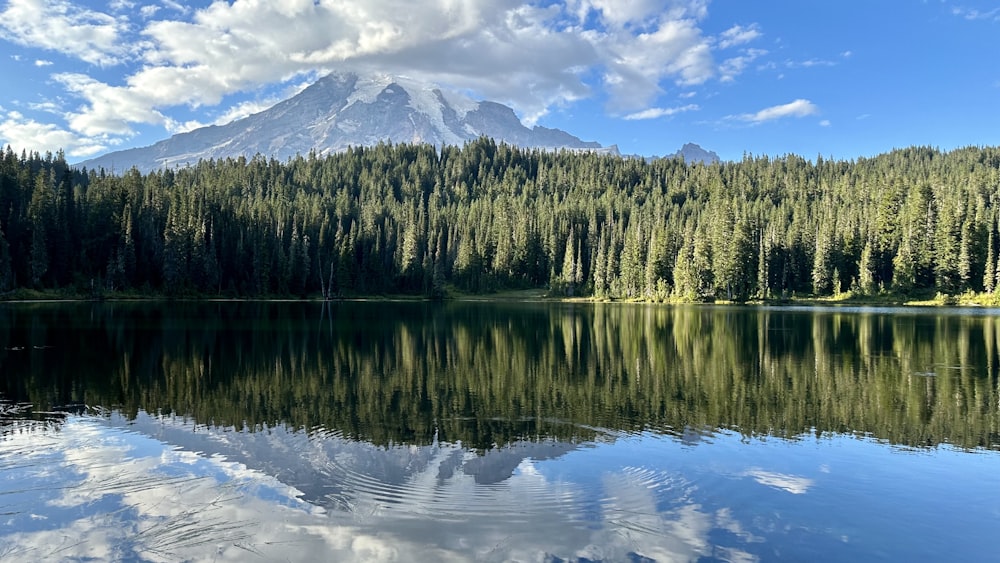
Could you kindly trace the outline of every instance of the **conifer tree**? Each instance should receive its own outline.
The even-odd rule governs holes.
[[[14,286],[13,272],[10,253],[8,244],[2,229],[0,229],[0,294],[10,291]]]
[[[577,258],[574,229],[571,227],[566,241],[560,277],[560,291],[571,297],[575,295],[578,275],[577,272]]]
[[[985,263],[985,269],[983,279],[984,290],[988,293],[993,293],[996,287],[997,263],[997,258],[994,240],[994,230],[991,225],[988,232],[988,238]]]

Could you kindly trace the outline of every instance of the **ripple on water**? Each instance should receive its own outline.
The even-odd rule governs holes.
[[[390,511],[397,515],[449,521],[489,518],[496,524],[498,520],[527,521],[545,514],[573,512],[577,508],[579,495],[572,490],[572,485],[556,486],[534,471],[533,463],[565,453],[566,448],[552,443],[540,442],[504,447],[478,454],[464,450],[461,446],[447,444],[430,447],[416,453],[405,447],[383,453],[391,459],[396,456],[399,466],[384,461],[381,467],[358,455],[335,456],[328,460],[322,472],[332,481],[328,486],[332,491],[326,498],[331,505],[362,517]],[[518,495],[510,494],[513,487],[517,487]],[[413,457],[404,465],[402,458]]]
[[[663,526],[660,510],[664,497],[683,493],[685,486],[673,475],[658,469],[643,467],[610,468],[563,465],[540,472],[540,465],[553,460],[566,465],[566,455],[579,449],[597,447],[600,443],[635,438],[634,434],[592,429],[600,438],[579,444],[553,440],[525,441],[476,453],[457,444],[439,444],[423,447],[396,446],[329,456],[321,472],[329,481],[325,486],[328,493],[321,503],[350,514],[356,523],[365,523],[376,517],[419,518],[441,522],[489,525],[503,529],[520,529],[561,525],[581,529],[592,529],[597,522],[643,534],[662,533]],[[589,477],[563,476],[564,471],[578,472],[582,469]]]

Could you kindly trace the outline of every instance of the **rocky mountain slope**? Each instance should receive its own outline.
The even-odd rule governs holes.
[[[468,97],[409,79],[385,75],[363,76],[353,73],[333,73],[321,79],[298,94],[259,113],[219,126],[210,126],[175,135],[151,146],[113,152],[79,163],[81,167],[119,172],[135,167],[144,172],[196,163],[200,159],[261,155],[284,160],[297,154],[304,155],[315,149],[320,155],[340,151],[350,146],[368,146],[381,142],[461,145],[470,140],[486,136],[518,146],[557,149],[601,150],[616,153],[616,147],[603,148],[597,142],[586,142],[564,131],[537,126],[533,128],[525,127],[510,107],[494,102],[473,100]]]
[[[699,162],[705,164],[712,164],[720,161],[719,157],[715,152],[706,150],[696,144],[691,143],[687,143],[672,156],[676,158],[678,157],[683,158],[686,163],[692,163]]]

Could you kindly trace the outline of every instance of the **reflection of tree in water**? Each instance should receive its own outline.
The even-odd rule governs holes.
[[[11,400],[32,402],[40,410],[71,403],[122,407],[124,412],[177,412],[206,424],[259,428],[283,422],[295,428],[324,428],[380,444],[428,444],[434,437],[480,449],[548,436],[564,440],[590,440],[602,429],[630,431],[645,428],[681,435],[685,428],[731,428],[744,433],[793,437],[808,432],[862,433],[908,445],[934,445],[946,442],[968,447],[995,447],[1000,441],[997,380],[1000,318],[976,315],[727,308],[557,304],[506,304],[346,303],[221,303],[22,305],[0,308],[0,391]]]
[[[35,410],[33,405],[29,403],[16,403],[0,398],[0,439],[8,436],[52,429],[58,430],[65,420],[68,412],[60,411],[47,411],[39,412]],[[4,468],[0,464],[0,469]]]

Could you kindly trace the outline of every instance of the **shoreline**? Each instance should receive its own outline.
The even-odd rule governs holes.
[[[816,307],[847,306],[898,307],[1000,307],[1000,293],[966,293],[958,295],[937,294],[905,295],[889,293],[873,295],[853,295],[850,291],[834,296],[817,297],[809,296],[778,299],[758,299],[741,302],[722,300],[695,301],[678,299],[656,300],[634,299],[612,299],[587,296],[581,297],[552,296],[544,289],[511,290],[480,294],[472,294],[450,291],[442,299],[420,295],[357,295],[328,298],[320,296],[293,297],[285,296],[267,296],[245,297],[193,295],[171,296],[154,294],[140,295],[127,293],[106,295],[96,297],[61,291],[21,290],[11,291],[0,297],[0,303],[119,302],[285,302],[291,303],[322,302],[496,302],[602,303],[681,306],[685,305],[750,306],[793,306]]]

